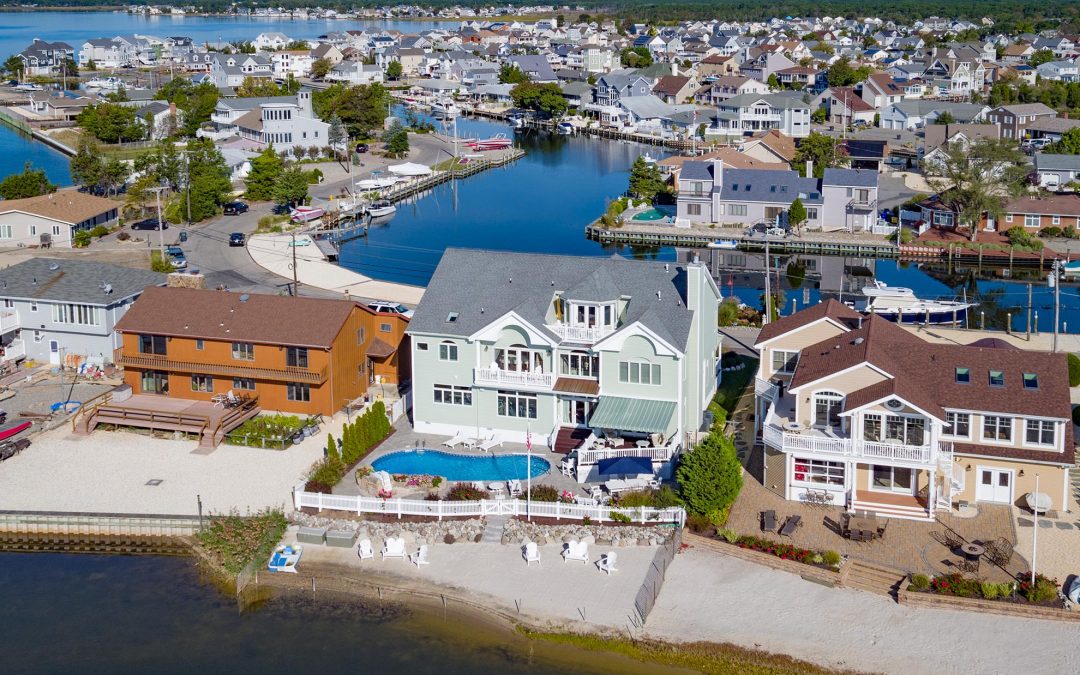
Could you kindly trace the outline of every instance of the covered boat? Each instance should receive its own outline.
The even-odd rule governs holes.
[[[303,546],[298,545],[279,545],[276,548],[268,564],[268,570],[276,572],[281,572],[296,573],[296,565],[301,558]]]
[[[323,208],[304,206],[293,208],[290,213],[290,217],[293,222],[309,222],[322,217],[325,212]]]

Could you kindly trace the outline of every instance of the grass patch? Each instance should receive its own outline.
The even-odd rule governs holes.
[[[722,365],[725,369],[738,364],[743,364],[741,369],[723,372],[721,384],[709,405],[709,409],[713,414],[715,420],[721,423],[730,417],[744,392],[752,381],[757,370],[758,360],[750,356],[728,353],[722,359]]]
[[[268,560],[275,547],[282,537],[287,526],[286,518],[280,508],[245,517],[235,512],[222,516],[211,516],[209,524],[197,536],[199,542],[212,560],[228,573],[237,574],[251,562],[257,560]]]
[[[533,631],[519,626],[518,631],[529,639],[569,645],[582,649],[615,653],[645,663],[652,663],[688,669],[703,673],[723,675],[736,672],[742,675],[768,675],[782,673],[795,673],[820,674],[842,672],[824,668],[786,656],[771,654],[734,645],[701,642],[673,644],[650,640],[631,640],[620,638],[609,638],[595,635]]]

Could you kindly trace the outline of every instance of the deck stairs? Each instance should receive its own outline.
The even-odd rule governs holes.
[[[249,419],[258,415],[262,410],[255,405],[230,410],[222,419],[219,424],[212,424],[210,420],[199,416],[135,411],[121,406],[104,403],[82,412],[73,422],[73,434],[78,435],[89,435],[99,424],[110,424],[118,426],[131,426],[161,431],[177,431],[199,435],[198,449],[214,449],[224,440],[225,434]]]
[[[855,499],[851,502],[850,511],[866,511],[874,513],[880,516],[926,521],[930,522],[930,518],[925,507],[921,505],[894,504],[875,501],[862,501]]]
[[[582,446],[591,433],[591,429],[584,427],[563,427],[558,430],[553,447],[553,452],[561,454],[568,454]]]
[[[850,560],[841,572],[841,584],[846,587],[892,597],[896,599],[898,591],[905,578],[904,574],[892,568],[860,560]]]

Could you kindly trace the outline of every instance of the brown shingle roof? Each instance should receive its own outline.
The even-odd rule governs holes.
[[[755,344],[760,344],[765,341],[809,324],[822,318],[827,317],[842,323],[849,322],[845,325],[853,325],[862,315],[851,308],[833,299],[819,303],[790,316],[783,317],[764,326],[761,330]]]
[[[120,207],[120,203],[73,189],[64,189],[51,194],[21,199],[5,200],[0,201],[0,214],[15,211],[20,211],[71,224],[76,224]]]
[[[233,122],[236,126],[257,131],[261,131],[263,127],[260,108],[255,108],[242,115]]]
[[[691,78],[684,76],[669,76],[661,76],[652,90],[655,93],[663,95],[677,95],[687,84]]]
[[[146,290],[116,325],[116,330],[124,332],[318,348],[329,348],[356,305],[349,301],[179,288],[153,287]]]
[[[790,162],[794,159],[796,152],[796,145],[794,139],[783,134],[780,130],[773,129],[755,136],[753,138],[759,141],[787,161]]]
[[[376,358],[385,358],[390,356],[397,351],[397,348],[389,344],[378,337],[375,337],[367,348],[367,355]]]
[[[1004,208],[1006,214],[1035,214],[1075,216],[1080,214],[1080,194],[1074,193],[1056,194],[1038,198],[1022,197],[1008,203]]]

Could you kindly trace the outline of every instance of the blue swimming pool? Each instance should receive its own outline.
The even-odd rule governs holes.
[[[434,475],[453,481],[487,481],[523,479],[545,475],[551,468],[548,461],[540,457],[532,456],[530,464],[527,456],[522,454],[473,456],[456,454],[431,449],[425,450],[421,449],[395,452],[381,457],[373,462],[373,468],[378,471],[386,471],[391,474]]]

